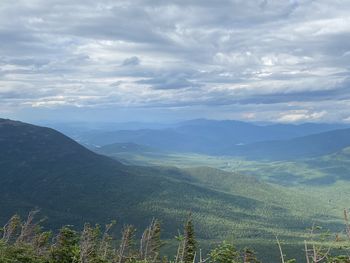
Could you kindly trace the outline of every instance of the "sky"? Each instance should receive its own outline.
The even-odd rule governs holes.
[[[350,122],[350,1],[345,0],[137,0],[0,0],[0,117],[31,121],[46,120],[69,121],[174,121],[198,118],[294,123],[305,122]]]

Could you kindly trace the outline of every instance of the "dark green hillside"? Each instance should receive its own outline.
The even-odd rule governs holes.
[[[102,190],[104,185],[118,179],[122,181],[129,174],[123,165],[118,162],[91,152],[67,137],[51,129],[39,127],[27,124],[5,120],[0,120],[0,187],[3,194],[2,203],[9,209],[0,209],[3,215],[12,213],[19,208],[28,209],[37,206],[52,212],[47,215],[53,215],[52,222],[64,220],[80,221],[89,210],[94,214],[94,208],[103,201],[98,199],[99,194],[105,194]],[[94,215],[99,216],[98,210]]]

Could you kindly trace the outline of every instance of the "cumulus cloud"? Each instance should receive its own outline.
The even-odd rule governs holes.
[[[197,117],[232,118],[255,120],[274,120],[291,122],[306,121],[347,121],[350,111],[343,115],[335,105],[346,104],[350,98],[349,80],[350,28],[350,2],[343,0],[328,1],[296,0],[283,1],[275,0],[232,0],[216,1],[176,0],[172,1],[148,0],[93,1],[87,0],[67,1],[21,0],[17,1],[3,0],[0,7],[0,101],[2,112],[18,112],[35,108],[54,108],[58,110],[68,107],[103,109],[113,112],[115,108],[152,108],[152,114],[162,107],[162,112],[178,112],[177,118],[192,116]]]

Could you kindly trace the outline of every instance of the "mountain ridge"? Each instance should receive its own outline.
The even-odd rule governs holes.
[[[261,126],[250,123],[238,121],[217,121],[201,119],[177,123],[176,127],[161,129],[122,130],[103,132],[102,131],[82,134],[76,138],[78,141],[87,145],[103,146],[115,143],[133,143],[167,151],[192,152],[219,155],[226,154],[229,148],[239,144],[246,144],[264,141],[289,139],[330,130],[341,127],[348,127],[338,124],[313,124],[309,123],[297,125],[285,124],[278,124]]]
[[[341,129],[309,135],[288,140],[280,140],[260,142],[235,147],[229,151],[230,154],[247,157],[253,159],[259,159],[282,160],[295,159],[310,158],[330,154],[341,150],[346,147],[350,146],[350,128]]]

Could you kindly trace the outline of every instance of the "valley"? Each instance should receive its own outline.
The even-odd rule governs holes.
[[[186,215],[191,211],[196,225],[197,235],[204,247],[220,239],[234,240],[238,246],[253,245],[259,252],[266,246],[275,247],[275,235],[285,242],[286,250],[299,248],[307,235],[306,231],[313,223],[338,234],[343,228],[343,209],[347,208],[350,197],[349,172],[350,155],[347,147],[330,154],[292,160],[288,157],[283,160],[264,160],[226,155],[210,155],[199,152],[175,152],[133,142],[119,142],[97,147],[85,142],[87,149],[68,137],[52,129],[8,120],[0,119],[0,162],[1,182],[0,189],[3,194],[0,204],[1,213],[0,220],[3,225],[8,217],[15,213],[24,214],[36,207],[40,208],[42,214],[48,217],[47,226],[53,228],[66,224],[79,226],[84,222],[103,223],[116,219],[119,229],[127,222],[142,230],[153,217],[161,218],[164,238],[170,239],[180,228]]]

